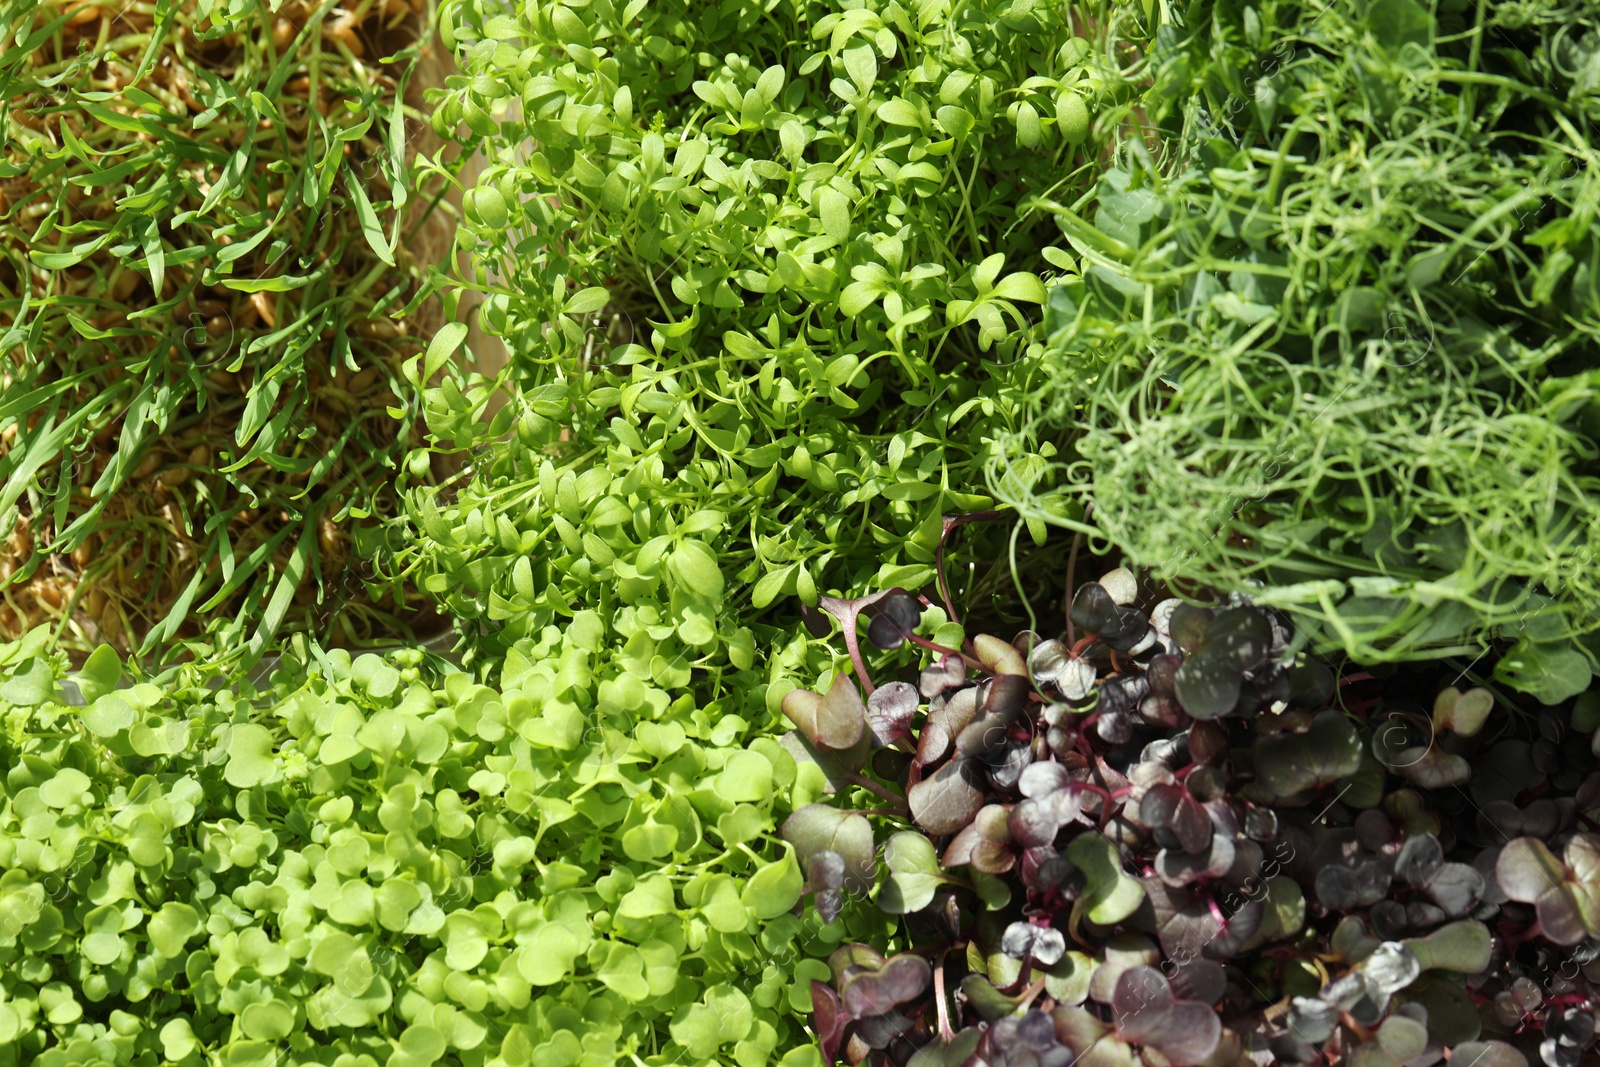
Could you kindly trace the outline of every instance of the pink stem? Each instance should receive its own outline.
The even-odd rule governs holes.
[[[941,645],[919,635],[902,630],[902,633],[906,639],[923,648],[945,655],[961,658],[971,669],[982,669],[982,664],[974,657],[970,657],[960,650]]]
[[[860,650],[858,638],[855,629],[855,618],[852,617],[850,625],[844,627],[844,636],[847,649],[866,694],[868,698],[876,690],[868,672]]]
[[[946,1043],[950,1042],[955,1036],[949,1022],[945,991],[944,957],[942,953],[938,965],[934,971],[934,981],[939,1033],[940,1039]]]

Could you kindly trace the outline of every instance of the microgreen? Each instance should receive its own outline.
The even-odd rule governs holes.
[[[0,627],[12,636],[47,619],[83,654],[102,640],[168,659],[201,634],[257,656],[280,627],[338,629],[346,639],[404,631],[404,599],[379,610],[360,594],[351,530],[380,510],[415,416],[399,361],[438,312],[407,303],[420,294],[432,198],[409,167],[414,139],[429,133],[415,106],[406,106],[429,16],[378,3],[344,14],[325,4],[73,5],[23,1],[5,6],[0,72],[0,345],[8,360],[0,401],[0,566],[7,591]],[[386,25],[393,61],[369,53]]]
[[[470,626],[469,644],[491,652],[598,594],[611,611],[644,595],[669,600],[685,595],[662,552],[689,537],[714,540],[716,563],[740,600],[694,634],[698,657],[715,655],[733,625],[777,601],[928,582],[946,515],[988,508],[982,474],[996,433],[1021,431],[1017,401],[1036,376],[1047,253],[1049,217],[1019,206],[1031,193],[1074,191],[1093,164],[1082,126],[1105,90],[1101,61],[1058,7],[1028,0],[910,9],[781,3],[767,11],[735,6],[692,17],[676,4],[586,4],[581,21],[514,3],[452,6],[449,27],[464,73],[435,99],[436,128],[488,153],[488,166],[467,196],[457,248],[471,268],[448,279],[447,300],[482,298],[477,320],[509,349],[508,369],[494,382],[469,377],[429,389],[425,407],[436,449],[474,457],[447,503],[423,489],[407,495],[411,528],[389,544],[394,572],[412,576]],[[492,419],[487,410],[497,391],[509,399]]]
[[[393,1064],[461,1058],[512,1065],[724,1062],[814,1067],[819,1061],[801,1017],[814,1007],[810,983],[842,940],[876,938],[873,908],[859,896],[874,868],[866,819],[813,804],[819,780],[731,708],[670,702],[663,691],[638,682],[630,696],[599,652],[607,629],[589,612],[561,631],[551,629],[511,651],[496,689],[450,667],[429,668],[417,650],[355,656],[295,638],[264,689],[216,685],[216,670],[193,664],[135,681],[104,645],[74,679],[43,627],[0,650],[0,990],[0,1042],[28,1062],[151,1062],[190,1058],[267,1064],[296,1048],[324,1062],[380,1055]],[[830,926],[791,915],[803,892],[822,887],[820,856],[840,857]],[[859,1013],[875,995],[864,982],[845,999]],[[785,815],[797,849],[776,838]],[[64,683],[75,682],[84,703],[68,703]]]
[[[1047,386],[1038,394],[1036,433],[1018,436],[1012,453],[1034,471],[1036,436],[1072,435],[1051,490],[1015,493],[995,474],[996,493],[1041,520],[1075,525],[1069,508],[1093,499],[1094,522],[1079,526],[1162,576],[1251,595],[1290,612],[1313,645],[1371,663],[1460,653],[1464,665],[1483,652],[1497,680],[1555,705],[1588,687],[1600,625],[1594,533],[1600,514],[1596,484],[1595,247],[1588,207],[1596,194],[1591,67],[1599,51],[1592,12],[1566,3],[1482,4],[1373,0],[1353,4],[1149,5],[1139,49],[1154,156],[1131,137],[1108,164],[1093,203],[1046,202],[1085,269],[1050,290]]]
[[[876,907],[899,923],[891,938],[852,947],[859,959],[813,990],[814,1030],[830,1061],[885,1065],[1206,1064],[1242,1062],[1247,1049],[1287,1063],[1438,1063],[1446,1054],[1561,1067],[1593,1053],[1596,989],[1547,976],[1534,983],[1520,953],[1600,944],[1596,891],[1600,836],[1586,830],[1600,813],[1600,777],[1589,749],[1600,722],[1591,702],[1530,717],[1504,706],[1495,692],[1315,665],[1281,614],[1239,598],[1209,607],[1169,598],[1145,609],[1136,575],[1121,567],[1072,591],[1070,637],[952,635],[942,609],[930,606],[896,639],[851,644],[850,664],[900,704],[890,731],[869,727],[874,713],[842,673],[821,692],[789,692],[785,707],[826,708],[833,753],[855,770],[781,829],[811,864],[818,919],[834,923],[845,869],[871,881]],[[856,973],[886,973],[902,961],[907,979],[869,1007],[848,1006]],[[851,628],[881,629],[862,606],[928,600],[893,589],[832,606]],[[1535,798],[1544,786],[1507,754],[1526,750],[1528,765],[1550,767],[1559,802]],[[1560,991],[1561,1002],[1536,1025],[1514,1008]],[[812,718],[791,716],[819,753],[829,747]],[[952,656],[925,638],[935,628],[957,646]],[[1460,766],[1447,781],[1419,767]]]

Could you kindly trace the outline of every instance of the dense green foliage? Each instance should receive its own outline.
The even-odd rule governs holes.
[[[216,687],[198,667],[117,689],[120,663],[103,647],[74,680],[84,703],[70,706],[58,683],[66,674],[43,629],[0,649],[0,767],[0,1063],[308,1063],[427,1064],[441,1055],[494,1065],[737,1063],[817,1064],[801,1022],[818,962],[844,936],[880,940],[882,922],[862,908],[827,930],[789,915],[803,882],[792,854],[769,840],[778,819],[826,787],[815,765],[801,765],[734,708],[699,709],[630,678],[591,681],[606,629],[588,612],[509,651],[499,689],[411,652],[355,657],[296,641],[263,694]]]
[[[480,322],[508,345],[510,402],[492,422],[480,415],[492,383],[448,381],[427,393],[428,428],[444,449],[472,449],[472,469],[445,504],[423,489],[407,495],[412,528],[390,536],[395,564],[475,626],[473,645],[493,652],[582,602],[606,615],[624,604],[651,603],[695,657],[717,656],[740,622],[782,596],[928,581],[942,516],[988,506],[981,473],[997,434],[1023,430],[1017,403],[1037,369],[1042,270],[1067,254],[1048,247],[1049,218],[1018,208],[1031,194],[1073,195],[1089,163],[1080,147],[1104,87],[1088,42],[1075,36],[1061,4],[1007,2],[945,5],[706,5],[586,4],[582,19],[564,6],[473,4],[450,8],[464,63],[434,113],[441,133],[464,123],[488,158],[480,183],[468,192],[459,245],[474,265],[451,283],[453,295],[481,293]],[[717,613],[698,614],[663,549],[684,536],[715,538],[717,561],[732,589]],[[417,371],[419,382],[444,365],[463,333],[448,332]]]
[[[1592,4],[1421,4],[1414,0],[1328,5],[1205,3],[1182,5],[1160,27],[1138,72],[1151,80],[1146,107],[1170,151],[1158,165],[1125,145],[1090,214],[1053,206],[1068,240],[1090,265],[1081,280],[1052,290],[1049,384],[1042,400],[1044,431],[1075,435],[1061,462],[1062,488],[1039,499],[1002,492],[1042,518],[1092,499],[1093,531],[1156,574],[1231,591],[1260,583],[1252,597],[1291,609],[1317,642],[1371,661],[1460,653],[1466,661],[1496,641],[1517,646],[1499,662],[1499,678],[1553,703],[1588,684],[1594,635],[1600,622],[1594,534],[1600,521],[1600,384],[1594,356],[1600,336],[1600,242],[1590,224],[1600,176],[1593,163],[1600,9]]]
[[[429,128],[400,102],[419,65],[418,25],[396,30],[392,11],[332,14],[331,6],[284,3],[76,5],[19,0],[0,14],[0,354],[0,530],[13,539],[0,554],[0,630],[12,635],[47,620],[85,654],[101,640],[171,656],[179,639],[209,634],[220,644],[259,653],[286,618],[305,629],[317,615],[340,611],[348,637],[400,629],[394,614],[352,607],[343,588],[351,521],[369,512],[409,442],[415,404],[404,404],[398,359],[432,324],[404,311],[423,275],[408,251],[428,216],[427,192],[407,168],[408,142]],[[394,50],[393,63],[375,61],[380,41]]]

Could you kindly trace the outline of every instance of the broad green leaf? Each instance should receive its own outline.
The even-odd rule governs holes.
[[[921,910],[931,902],[939,885],[944,881],[935,847],[924,835],[911,831],[902,831],[890,836],[884,851],[884,860],[890,872],[888,880],[879,892],[878,905],[891,914],[905,914]]]
[[[1078,834],[1068,845],[1065,854],[1086,876],[1086,887],[1083,902],[1087,916],[1098,925],[1109,926],[1126,919],[1136,910],[1144,897],[1144,889],[1140,882],[1125,872],[1116,845],[1103,835],[1091,831]]]
[[[804,881],[792,848],[786,844],[782,858],[761,867],[747,882],[740,897],[744,905],[757,919],[768,920],[788,912],[799,899],[804,885]]]
[[[429,344],[424,360],[423,382],[431,381],[435,375],[451,357],[467,336],[469,329],[465,323],[451,322],[440,327]]]
[[[227,733],[227,747],[228,759],[224,775],[229,784],[237,788],[248,788],[277,780],[281,775],[275,758],[272,734],[262,726],[251,723],[232,726]]]

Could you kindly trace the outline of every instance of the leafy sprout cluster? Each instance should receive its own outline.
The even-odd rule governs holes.
[[[1031,0],[930,5],[791,2],[702,6],[600,0],[581,9],[501,2],[451,6],[446,31],[462,55],[462,71],[434,101],[437,130],[489,155],[478,184],[466,190],[457,250],[473,267],[450,276],[451,295],[482,297],[477,322],[507,345],[510,363],[499,379],[457,378],[424,392],[435,451],[467,455],[470,467],[441,504],[427,488],[406,494],[410,529],[394,533],[388,566],[434,592],[487,656],[582,601],[608,611],[654,589],[665,605],[673,585],[656,545],[719,523],[719,559],[758,612],[785,596],[928,582],[943,513],[987,508],[980,475],[996,434],[1022,431],[1017,401],[1036,379],[1045,269],[1077,262],[1053,242],[1047,215],[1018,207],[1032,193],[1077,197],[1094,165],[1090,117],[1115,108],[1120,90],[1062,5]],[[418,368],[422,380],[448,364],[466,329],[447,333]],[[707,626],[684,630],[698,656],[716,650]],[[496,394],[510,399],[491,419]]]
[[[1289,610],[1315,647],[1369,663],[1498,652],[1498,681],[1557,704],[1585,688],[1596,663],[1596,531],[1600,513],[1592,352],[1600,335],[1592,204],[1600,178],[1593,151],[1600,16],[1593,4],[1367,1],[1334,5],[1202,3],[1160,7],[1137,72],[1150,79],[1144,105],[1164,150],[1154,159],[1126,141],[1090,209],[1047,204],[1086,270],[1051,290],[1048,388],[1039,394],[1040,423],[1012,449],[1032,469],[1035,436],[1068,438],[1052,489],[999,495],[1042,519],[1073,525],[1071,509],[1093,499],[1092,533],[1160,576],[1228,590],[1257,585],[1256,600]]]
[[[782,708],[796,728],[783,745],[827,774],[836,798],[797,809],[782,826],[806,874],[806,900],[827,921],[861,898],[901,921],[892,941],[840,945],[813,990],[815,1032],[829,1062],[958,1067],[1172,1064],[1180,1067],[1321,1062],[1423,1067],[1443,1061],[1572,1067],[1593,1055],[1600,972],[1599,700],[1530,714],[1493,688],[1441,686],[1430,677],[1334,670],[1303,651],[1280,614],[1238,599],[1208,608],[1170,597],[1142,611],[1136,577],[1120,568],[1075,590],[1065,636],[964,637],[951,608],[898,588],[854,600],[824,598],[812,627],[825,635],[830,614],[841,625],[852,663],[821,690],[789,692]],[[918,649],[909,677],[873,683],[869,649]]]
[[[635,677],[617,675],[604,653],[606,628],[592,612],[579,612],[564,632],[552,629],[510,651],[496,687],[416,650],[354,656],[297,638],[258,692],[201,663],[131,678],[107,645],[74,674],[41,627],[0,653],[0,1047],[12,1061],[69,1067],[105,1064],[479,1064],[665,1067],[714,1061],[748,1067],[821,1067],[803,1023],[822,958],[844,939],[881,940],[883,915],[863,906],[827,927],[794,913],[804,877],[776,825],[827,787],[816,769],[798,764],[757,721],[725,706],[696,707]]]
[[[394,511],[393,470],[410,446],[414,410],[399,362],[435,329],[438,305],[418,303],[437,234],[436,185],[413,174],[411,155],[433,135],[417,111],[430,13],[420,4],[381,2],[338,8],[314,3],[71,4],[18,0],[0,14],[6,44],[0,63],[0,471],[0,630],[12,637],[46,621],[82,656],[101,642],[165,655],[201,634],[258,652],[285,621],[305,630],[326,600],[344,640],[406,632],[404,597],[381,607],[343,593],[356,529],[386,506]]]

